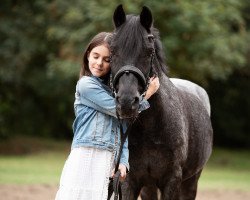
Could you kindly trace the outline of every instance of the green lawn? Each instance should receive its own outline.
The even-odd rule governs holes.
[[[45,152],[47,153],[41,153],[32,155],[20,156],[0,156],[0,184],[37,184],[41,183],[48,184],[54,184],[59,182],[60,175],[66,156],[65,152],[61,153],[55,152],[49,152],[51,153]]]
[[[249,190],[250,182],[250,151],[240,151],[220,149],[215,149],[206,167],[203,172],[201,177],[199,183],[200,188],[217,189],[215,188],[226,189],[230,189]]]
[[[0,184],[41,184],[39,183],[48,184],[58,184],[62,168],[69,152],[70,143],[64,142],[60,144],[56,143],[57,148],[52,147],[54,143],[50,141],[49,145],[45,146],[47,150],[43,151],[39,150],[38,152],[20,156],[12,156],[0,155]],[[219,188],[224,189],[238,189],[245,190],[249,189],[250,181],[250,151],[237,151],[221,149],[215,149],[212,156],[203,172],[199,182],[199,187],[202,189],[215,189]]]
[[[16,138],[11,141],[7,141],[6,143],[0,143],[0,149],[3,152],[14,155],[3,155],[5,154],[0,155],[0,184],[38,184],[42,183],[47,184],[55,184],[59,183],[60,175],[65,161],[69,153],[70,147],[70,142],[60,141],[61,142],[48,140],[31,138]],[[12,148],[12,152],[9,152],[10,147]],[[21,154],[19,155],[15,155],[16,154]]]

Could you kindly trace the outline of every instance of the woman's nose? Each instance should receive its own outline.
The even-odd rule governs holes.
[[[97,61],[98,66],[99,65],[102,65],[102,59],[100,57]]]

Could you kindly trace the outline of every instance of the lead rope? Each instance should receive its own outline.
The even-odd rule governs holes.
[[[119,170],[119,166],[121,157],[122,149],[128,135],[128,129],[127,130],[124,134],[124,132],[122,124],[118,116],[118,119],[120,128],[120,132],[121,142],[120,147],[118,153],[117,162],[115,167],[114,178],[110,180],[110,182],[108,190],[108,199],[110,199],[112,195],[113,191],[114,193],[114,200],[122,200],[121,186],[120,183],[120,176],[121,174]],[[131,126],[127,127],[129,128]]]

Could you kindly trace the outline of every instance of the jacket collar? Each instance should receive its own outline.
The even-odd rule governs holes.
[[[111,94],[112,94],[112,91],[110,87],[104,83],[104,80],[102,78],[91,75],[91,77],[92,77],[100,83],[101,83],[102,87],[108,92]]]

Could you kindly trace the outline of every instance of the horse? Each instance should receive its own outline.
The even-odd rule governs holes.
[[[198,180],[205,165],[210,157],[212,150],[213,132],[210,117],[210,107],[208,95],[204,89],[196,84],[186,80],[169,78],[161,41],[160,40],[159,32],[153,25],[153,17],[149,8],[144,6],[140,14],[141,15],[125,14],[123,7],[120,4],[115,10],[113,16],[114,29],[110,47],[111,55],[111,69],[112,81],[115,97],[118,116],[122,119],[133,121],[128,129],[129,157],[130,171],[126,180],[122,198],[129,200],[136,200],[140,194],[143,200],[148,199],[152,200],[157,199],[159,195],[162,200],[192,200],[196,198]],[[149,99],[150,108],[144,111],[139,114],[139,109],[141,98],[147,89],[149,77],[156,73],[160,82],[160,87],[156,93]]]

